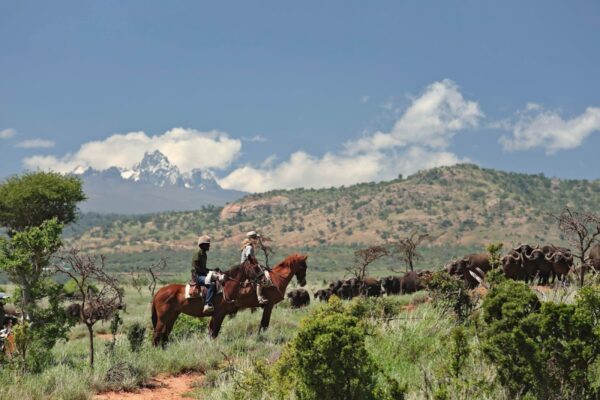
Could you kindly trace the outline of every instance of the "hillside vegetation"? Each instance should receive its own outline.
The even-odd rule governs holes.
[[[504,172],[464,164],[423,171],[404,179],[334,188],[281,190],[247,196],[239,201],[222,207],[206,206],[197,211],[164,213],[135,216],[106,216],[95,214],[84,214],[77,225],[67,232],[69,244],[105,252],[133,252],[193,249],[198,233],[210,233],[219,247],[238,246],[246,231],[256,229],[275,240],[278,247],[292,247],[369,244],[396,239],[414,230],[430,233],[434,238],[430,246],[474,246],[496,241],[512,244],[522,241],[561,243],[560,233],[549,213],[557,213],[566,206],[582,210],[596,211],[600,202],[600,181],[551,179],[541,175],[530,175]]]

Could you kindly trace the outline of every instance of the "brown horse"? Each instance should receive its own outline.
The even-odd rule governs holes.
[[[218,335],[225,315],[236,313],[239,309],[263,307],[263,312],[259,332],[268,328],[273,307],[285,298],[285,291],[291,280],[295,275],[300,286],[304,286],[306,282],[307,256],[293,254],[287,257],[270,271],[270,276],[273,286],[263,288],[263,295],[270,301],[262,307],[258,302],[255,290],[241,290],[241,283],[253,274],[247,267],[241,266],[235,267],[225,273],[227,278],[223,288],[223,293],[216,294],[213,301],[214,311],[208,315],[203,313],[203,298],[185,299],[185,285],[173,284],[161,288],[156,294],[152,302],[152,321],[154,329],[153,342],[155,346],[159,344],[165,345],[175,322],[180,313],[198,317],[204,317],[211,316],[209,327],[209,334],[215,339]]]

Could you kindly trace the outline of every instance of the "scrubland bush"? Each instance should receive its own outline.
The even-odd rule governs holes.
[[[520,396],[541,399],[597,399],[600,393],[593,370],[600,356],[600,287],[586,287],[579,292],[573,304],[546,302],[541,304],[535,294],[522,282],[506,281],[492,288],[483,304],[485,323],[483,349],[485,355],[497,368],[499,380],[512,396]]]
[[[143,344],[145,336],[146,331],[146,327],[138,322],[134,322],[128,329],[127,334],[127,338],[130,346],[130,350],[135,353],[139,351]]]
[[[433,274],[426,282],[426,286],[433,300],[433,304],[440,309],[452,312],[460,322],[465,322],[473,310],[475,305],[469,295],[469,291],[464,281],[450,275],[446,271],[441,271]]]
[[[208,319],[204,318],[202,319],[190,316],[183,314],[181,314],[178,318],[175,324],[171,333],[170,337],[174,339],[185,339],[199,334],[203,335],[207,333]]]
[[[293,397],[300,399],[403,399],[405,389],[395,380],[383,372],[366,349],[367,326],[357,315],[365,315],[365,308],[360,300],[345,305],[334,295],[327,306],[318,309],[303,320],[295,337],[283,350],[281,356],[274,365],[268,366],[263,363],[256,363],[249,373],[244,376],[233,395],[234,399],[259,398],[268,398],[285,399]]]

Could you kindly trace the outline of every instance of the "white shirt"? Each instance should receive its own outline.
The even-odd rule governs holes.
[[[241,257],[241,261],[240,263],[242,264],[247,260],[249,256],[254,256],[254,249],[252,245],[248,245],[242,250]]]

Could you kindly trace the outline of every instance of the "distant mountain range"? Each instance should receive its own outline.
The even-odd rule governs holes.
[[[73,229],[68,240],[79,247],[106,252],[140,252],[150,250],[165,250],[194,249],[196,236],[206,231],[211,234],[216,248],[237,247],[248,230],[256,230],[273,239],[277,247],[330,246],[351,246],[355,244],[371,244],[397,240],[414,231],[431,234],[431,246],[468,246],[482,249],[485,243],[504,242],[506,246],[521,243],[550,243],[563,246],[564,240],[552,215],[560,212],[564,208],[600,213],[600,180],[568,180],[485,169],[472,165],[464,164],[422,171],[406,178],[383,182],[358,184],[339,188],[279,190],[246,196],[223,207],[204,207],[188,212],[155,214],[140,216],[103,216],[84,214]]]
[[[154,212],[196,210],[203,205],[221,205],[240,198],[248,193],[239,191],[222,189],[217,182],[212,171],[195,169],[183,174],[176,165],[171,164],[164,154],[157,150],[145,154],[141,161],[129,169],[122,169],[113,167],[100,171],[90,168],[73,172],[81,177],[84,183],[84,190],[89,199],[81,205],[81,210],[85,212],[128,214],[150,213]]]

